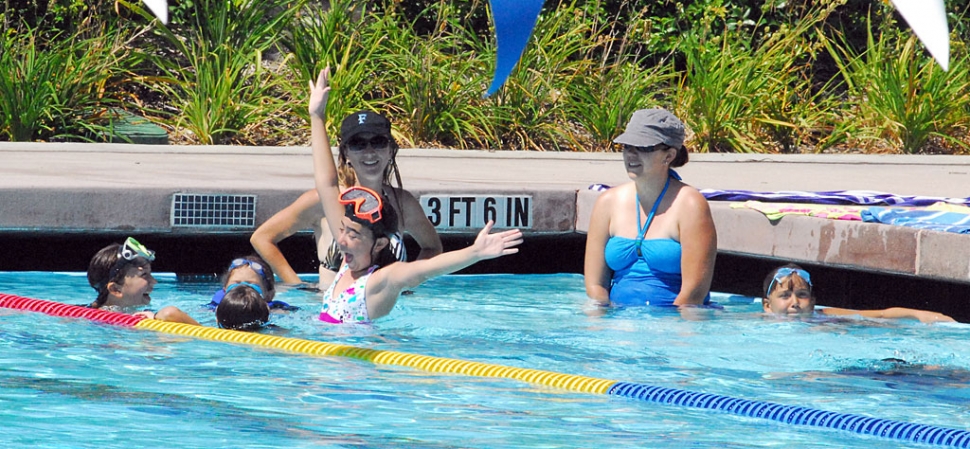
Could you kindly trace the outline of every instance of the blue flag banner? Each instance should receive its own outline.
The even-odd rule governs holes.
[[[497,56],[495,72],[492,83],[485,96],[492,96],[505,82],[518,62],[533,31],[543,4],[543,0],[489,0],[493,17],[497,44]]]

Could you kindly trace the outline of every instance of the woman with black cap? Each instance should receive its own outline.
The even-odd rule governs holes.
[[[636,111],[622,134],[613,141],[622,146],[624,167],[632,181],[605,191],[596,201],[590,220],[585,254],[584,277],[587,295],[598,305],[671,305],[675,306],[708,304],[716,251],[716,232],[708,203],[698,190],[684,183],[673,169],[684,165],[688,159],[684,124],[673,114],[663,109],[645,109]]]
[[[391,123],[382,115],[369,111],[359,111],[349,115],[342,121],[339,151],[339,170],[344,186],[363,186],[380,193],[388,198],[390,204],[397,212],[399,232],[392,238],[391,249],[399,261],[408,260],[403,240],[403,233],[410,235],[421,249],[414,259],[419,260],[430,258],[443,252],[440,238],[415,197],[403,188],[395,158],[399,148],[391,132]],[[255,250],[277,274],[283,283],[295,284],[302,282],[278,247],[278,242],[304,229],[313,229],[320,266],[320,287],[328,285],[340,267],[341,255],[326,223],[317,190],[310,190],[259,226],[250,239]]]
[[[390,252],[390,236],[396,233],[398,224],[395,210],[380,193],[362,186],[356,186],[341,190],[326,131],[326,109],[330,89],[328,83],[329,69],[321,71],[316,82],[310,81],[311,146],[313,151],[315,183],[331,232],[335,237],[344,260],[330,287],[324,294],[320,320],[331,323],[365,323],[386,315],[392,310],[401,292],[414,287],[433,277],[451,273],[480,261],[516,253],[522,240],[522,233],[516,229],[490,233],[493,223],[489,222],[469,247],[440,254],[432,258],[410,262],[399,262]],[[371,118],[365,114],[357,117],[358,125],[366,125]]]

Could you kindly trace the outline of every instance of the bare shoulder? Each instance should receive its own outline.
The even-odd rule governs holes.
[[[682,206],[692,210],[705,211],[709,211],[709,203],[700,191],[690,185],[682,184],[677,194],[676,201]]]
[[[633,185],[632,183],[626,183],[606,190],[599,195],[596,200],[596,204],[608,207],[625,197],[630,195],[630,191],[632,191]]]

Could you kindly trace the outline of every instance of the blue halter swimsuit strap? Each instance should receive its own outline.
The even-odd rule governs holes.
[[[637,257],[642,257],[641,245],[644,239],[646,231],[648,230],[657,209],[669,187],[671,176],[667,176],[665,185],[651,209],[649,213],[645,224],[641,227],[640,212],[640,205],[638,192],[635,196],[635,205],[638,224],[637,225],[639,230],[635,245],[636,245],[636,249]]]

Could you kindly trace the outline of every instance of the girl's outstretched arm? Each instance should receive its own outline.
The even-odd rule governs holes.
[[[375,271],[367,285],[367,298],[378,313],[371,319],[380,318],[392,309],[401,291],[415,287],[433,277],[452,273],[480,261],[517,253],[517,247],[524,240],[521,231],[516,229],[490,233],[494,223],[490,220],[479,233],[475,241],[471,246],[458,250],[443,253],[430,259],[395,263]]]
[[[329,67],[321,70],[315,83],[310,80],[309,110],[311,122],[311,143],[313,158],[315,186],[323,208],[325,216],[334,218],[327,220],[328,225],[334,236],[339,235],[340,219],[344,214],[344,209],[339,202],[339,196],[340,192],[336,167],[326,128],[326,110],[330,89],[329,84]]]

